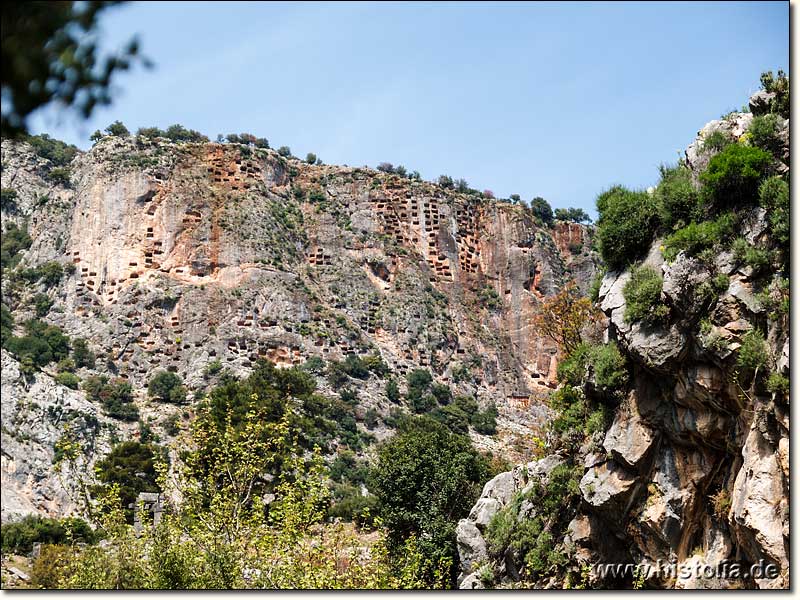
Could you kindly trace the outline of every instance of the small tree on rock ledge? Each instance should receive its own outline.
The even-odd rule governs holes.
[[[539,312],[535,317],[533,323],[534,327],[539,333],[548,337],[555,341],[567,355],[571,354],[583,340],[582,333],[588,325],[591,326],[600,320],[601,314],[592,304],[588,298],[581,296],[576,283],[570,283],[560,292],[544,301]]]

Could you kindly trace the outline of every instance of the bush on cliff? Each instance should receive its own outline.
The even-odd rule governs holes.
[[[707,209],[712,213],[753,204],[757,201],[760,182],[767,174],[773,159],[770,153],[758,148],[735,143],[728,146],[710,160],[707,169],[700,174],[700,180],[703,186],[702,196]]]
[[[766,209],[771,232],[774,238],[779,244],[788,249],[790,238],[790,200],[788,183],[780,177],[774,176],[763,181],[759,189],[759,204]]]
[[[623,292],[626,304],[624,318],[627,323],[641,322],[647,325],[656,325],[664,322],[668,316],[670,310],[661,300],[661,296],[663,284],[663,278],[659,271],[650,266],[640,266],[632,269],[630,280],[624,285]]]
[[[699,194],[692,181],[690,170],[684,165],[679,165],[672,167],[663,165],[659,168],[661,179],[655,193],[659,216],[663,229],[668,232],[686,225],[698,215],[699,207]]]
[[[734,232],[736,220],[733,213],[729,212],[721,215],[713,221],[692,222],[668,236],[664,241],[662,253],[667,262],[672,262],[682,250],[689,256],[697,256],[704,250],[712,248],[717,244],[726,242]]]
[[[599,217],[597,224],[597,236],[599,248],[602,258],[611,270],[622,270],[646,253],[652,241],[659,224],[657,205],[654,198],[645,191],[632,191],[621,186],[615,186],[597,197],[597,206]]]
[[[158,399],[163,402],[168,402],[176,404],[180,404],[184,402],[186,398],[186,390],[183,385],[180,377],[174,373],[167,371],[160,371],[153,376],[148,385],[148,395]]]

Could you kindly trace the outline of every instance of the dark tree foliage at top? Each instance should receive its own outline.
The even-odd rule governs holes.
[[[117,54],[103,55],[98,49],[97,29],[100,13],[119,2],[90,1],[86,2],[5,1],[2,7],[2,137],[16,137],[27,133],[27,118],[33,111],[52,102],[75,109],[85,118],[89,117],[97,105],[109,105],[111,98],[111,82],[115,73],[127,70],[139,57],[138,41],[134,38]]]

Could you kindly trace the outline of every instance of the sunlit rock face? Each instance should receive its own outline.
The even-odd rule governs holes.
[[[531,448],[523,442],[539,432],[548,415],[542,399],[555,385],[558,347],[532,329],[531,321],[543,301],[571,280],[586,290],[598,264],[589,226],[556,222],[554,227],[539,226],[527,208],[369,169],[316,165],[240,144],[186,143],[107,136],[71,162],[69,185],[52,183],[46,176],[51,166],[26,144],[3,141],[2,187],[16,191],[14,204],[2,208],[3,225],[26,223],[33,242],[19,263],[24,268],[55,260],[73,269],[51,288],[36,284],[11,302],[18,325],[33,316],[30,298],[44,292],[55,302],[45,321],[62,327],[69,336],[85,338],[99,358],[95,371],[79,370],[80,378],[95,373],[126,379],[133,385],[139,411],[166,441],[170,436],[160,425],[179,409],[148,400],[144,390],[151,375],[164,369],[178,373],[192,392],[214,384],[203,372],[214,361],[236,375],[246,375],[261,356],[283,367],[302,364],[311,357],[338,361],[348,354],[379,353],[403,386],[404,375],[415,368],[429,368],[437,381],[476,398],[482,407],[493,401],[500,411],[498,436],[474,435],[476,445],[522,461]],[[393,406],[386,398],[384,382],[372,378],[359,389],[359,410],[388,415]],[[35,471],[12,450],[8,458],[19,481]],[[52,513],[57,503],[25,499],[27,510]],[[111,422],[120,437],[136,435],[136,423]],[[381,423],[371,433],[379,440],[392,432]],[[43,453],[52,452],[52,435],[40,443]],[[318,377],[322,393],[333,393],[324,377]],[[86,401],[82,391],[66,391],[78,401]],[[17,409],[12,407],[2,419],[11,419]],[[45,460],[39,468],[46,474],[51,470]]]

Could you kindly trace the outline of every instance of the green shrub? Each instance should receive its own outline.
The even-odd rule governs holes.
[[[204,378],[209,378],[221,372],[223,368],[222,361],[215,359],[206,365],[204,369],[203,374]]]
[[[3,553],[11,553],[25,555],[31,553],[34,543],[51,544],[71,544],[77,542],[92,544],[95,540],[95,533],[87,523],[79,518],[71,518],[57,519],[42,517],[38,515],[27,515],[19,521],[9,522],[2,525],[0,535]]]
[[[704,138],[702,145],[702,150],[706,152],[719,152],[732,143],[734,143],[730,135],[721,129],[715,129]]]
[[[46,590],[57,589],[63,584],[64,577],[68,575],[68,571],[75,556],[75,550],[67,545],[53,544],[45,544],[40,547],[39,556],[32,562],[30,573],[30,585],[35,589],[42,589]]]
[[[597,197],[597,206],[599,217],[597,224],[597,238],[601,256],[610,269],[615,270],[622,269],[639,258],[647,252],[659,223],[656,201],[644,191],[632,191],[620,186],[615,186]]]
[[[19,262],[21,252],[30,248],[32,241],[24,224],[21,228],[12,222],[8,222],[2,236],[0,243],[0,264],[4,270],[7,267],[13,267]]]
[[[48,160],[55,166],[65,166],[69,164],[79,151],[77,147],[65,143],[55,139],[46,134],[27,136],[23,139],[31,145],[37,155]]]
[[[91,401],[101,404],[106,415],[123,421],[132,422],[138,420],[139,416],[138,408],[133,403],[133,392],[131,384],[121,378],[110,382],[108,376],[88,376],[83,382],[82,387]]]
[[[598,270],[593,278],[588,290],[588,296],[593,303],[596,303],[599,299],[599,294],[602,284],[603,279],[605,275],[605,270],[606,269],[602,268]]]
[[[497,425],[496,420],[498,415],[498,411],[495,404],[491,402],[484,411],[473,412],[469,422],[472,425],[476,432],[485,435],[495,435],[497,431]]]
[[[188,129],[179,124],[174,124],[169,126],[165,132],[163,132],[163,137],[165,137],[176,143],[185,142],[192,142],[196,143],[209,141],[207,137],[199,132],[194,130]]]
[[[526,569],[526,577],[532,579],[556,569],[562,569],[568,562],[563,547],[556,541],[562,537],[573,514],[574,507],[580,497],[579,481],[583,470],[567,464],[560,464],[550,472],[546,486],[536,482],[531,490],[523,494],[516,494],[508,505],[494,515],[485,532],[489,554],[494,557],[502,557],[508,548],[523,559]],[[532,516],[520,513],[525,501],[533,502],[536,507],[536,514]]]
[[[80,383],[80,379],[72,373],[64,371],[57,374],[55,379],[58,383],[67,387],[74,390],[78,389]]]
[[[89,350],[86,340],[81,338],[76,338],[72,343],[72,358],[77,368],[85,367],[91,369],[95,367],[95,354]]]
[[[400,401],[400,394],[399,389],[397,383],[393,377],[387,381],[385,389],[386,395],[388,400],[393,403],[396,404]]]
[[[770,71],[762,73],[760,79],[762,87],[765,91],[776,94],[770,104],[770,112],[778,114],[785,118],[790,118],[790,86],[789,77],[781,70],[777,70],[777,77]]]
[[[362,495],[360,487],[347,484],[334,484],[332,487],[331,502],[326,515],[331,519],[338,519],[344,522],[352,522],[361,527],[371,527],[377,512],[377,498],[372,494]]]
[[[382,378],[389,374],[390,370],[388,366],[378,352],[365,356],[361,361],[363,366],[370,372],[375,374],[378,378]]]
[[[741,372],[740,374],[751,374],[765,367],[769,359],[768,349],[763,335],[757,328],[749,331],[742,337],[741,346],[738,351],[737,358],[737,366]]]
[[[288,146],[280,146],[277,151],[280,156],[285,157],[292,157],[291,150]]]
[[[603,390],[614,390],[622,388],[627,382],[627,363],[625,358],[621,353],[615,342],[592,347],[589,357],[590,362],[593,368],[597,387]]]
[[[47,172],[46,176],[47,180],[55,184],[64,186],[65,187],[69,187],[71,183],[71,170],[67,167],[53,167]]]
[[[777,134],[778,129],[777,116],[773,114],[754,116],[748,129],[750,136],[750,142],[755,146],[775,155],[780,151],[781,143],[780,139]]]
[[[607,405],[600,405],[592,411],[587,418],[585,428],[586,435],[593,435],[597,433],[605,431],[611,422],[613,412]]]
[[[661,180],[655,192],[655,197],[658,207],[659,216],[663,229],[668,232],[685,226],[698,216],[699,202],[699,195],[692,181],[691,172],[685,165],[679,165],[674,167],[660,166]]]
[[[308,153],[307,154],[306,159],[305,159],[308,164],[314,164],[317,162],[318,158],[314,153],[310,152]]]
[[[148,395],[156,398],[163,402],[168,402],[176,404],[180,404],[184,402],[186,398],[186,391],[179,376],[174,373],[167,371],[160,371],[153,376],[148,385]]]
[[[748,243],[745,238],[741,237],[734,240],[732,247],[734,259],[747,265],[753,269],[754,273],[758,273],[770,265],[770,255],[768,251],[756,247]]]
[[[41,318],[47,315],[53,304],[53,302],[46,294],[38,293],[33,297],[34,312],[35,310],[36,317]]]
[[[663,246],[663,256],[669,262],[673,261],[682,250],[689,256],[698,256],[702,251],[712,248],[717,244],[724,242],[734,232],[735,217],[734,213],[724,213],[713,221],[705,221],[698,223],[693,222],[676,231],[665,239]]]
[[[467,434],[469,429],[470,420],[470,416],[464,411],[462,407],[455,404],[450,404],[443,407],[435,407],[430,413],[430,417],[441,423],[454,433],[461,434]]]
[[[591,222],[591,218],[589,216],[583,209],[570,207],[570,208],[556,208],[554,216],[556,220],[569,221],[578,223]]]
[[[445,384],[433,383],[430,389],[432,395],[436,400],[438,404],[442,405],[446,405],[450,403],[452,399],[452,393],[449,387]]]
[[[641,322],[647,325],[655,325],[663,322],[668,318],[669,308],[661,302],[661,297],[663,278],[660,272],[650,266],[641,266],[632,269],[630,279],[622,289],[626,304],[624,318],[627,323]]]
[[[767,174],[772,162],[772,156],[760,148],[750,147],[736,143],[728,146],[710,160],[707,169],[700,174],[700,180],[703,185],[702,192],[703,200],[712,211],[718,211],[750,205],[756,202],[760,182]]]
[[[17,205],[16,201],[17,197],[17,192],[11,188],[2,188],[0,191],[0,208],[4,211],[11,213],[15,213],[17,210]]]
[[[763,181],[759,189],[759,204],[766,209],[772,235],[783,247],[788,247],[790,236],[790,200],[788,183],[780,177],[774,176]]]
[[[18,337],[12,336],[6,340],[5,348],[23,362],[27,359],[33,366],[42,367],[50,363],[59,361],[69,356],[70,344],[68,338],[59,327],[47,324],[38,320],[30,320],[25,323],[26,336]]]
[[[0,304],[0,344],[4,348],[6,348],[7,341],[13,336],[13,331],[15,323],[13,315],[8,307],[4,304]]]
[[[624,388],[628,381],[627,362],[615,342],[595,345],[583,342],[567,357],[558,364],[557,371],[558,380],[571,386],[582,386],[587,372],[587,367],[591,367],[594,374],[594,382],[599,390],[605,392],[612,392]]]
[[[311,356],[302,364],[300,368],[310,373],[316,374],[320,374],[324,373],[325,369],[325,361],[321,357],[317,356]]]
[[[63,276],[64,272],[63,267],[59,261],[49,261],[37,266],[34,270],[34,276],[46,286],[51,287],[59,283]]]
[[[772,372],[767,381],[767,389],[772,393],[781,396],[788,396],[790,389],[790,382],[787,377],[777,372]]]

